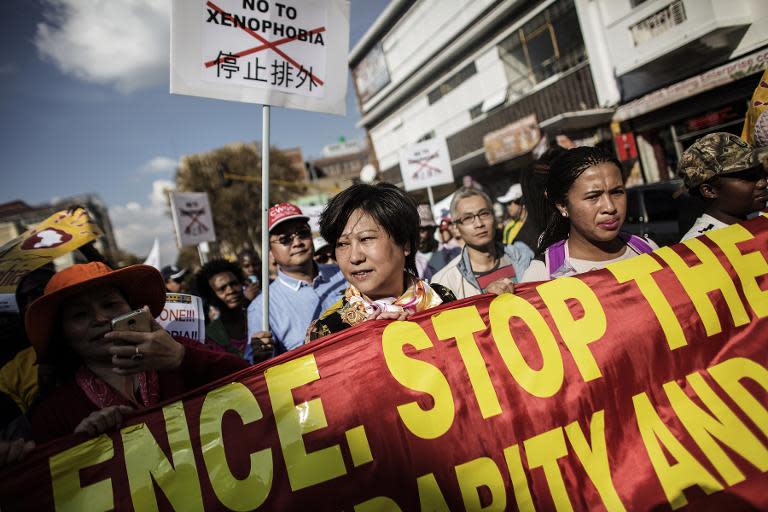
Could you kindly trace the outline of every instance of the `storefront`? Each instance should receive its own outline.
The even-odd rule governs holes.
[[[676,178],[677,164],[684,150],[699,138],[710,133],[722,131],[740,135],[749,101],[764,69],[768,66],[768,49],[763,49],[747,56],[665,88],[661,89],[621,106],[614,115],[612,127],[617,153],[630,167],[635,164],[636,168],[635,179],[642,177],[642,182],[651,183]]]

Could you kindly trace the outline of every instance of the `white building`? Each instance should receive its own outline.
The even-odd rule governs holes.
[[[716,131],[725,131],[740,134],[749,100],[762,72],[768,65],[768,0],[575,0],[586,42],[600,103],[604,105],[620,105],[613,118],[613,133],[637,148],[624,155],[630,160],[638,152],[646,182],[672,178],[681,152],[701,136]]]
[[[400,182],[398,153],[404,146],[433,137],[446,137],[455,176],[470,174],[483,183],[502,190],[515,179],[516,169],[531,162],[531,150],[542,130],[546,134],[566,133],[575,138],[587,138],[592,142],[611,141],[607,125],[614,110],[600,108],[573,0],[524,1],[520,0],[394,0],[352,51],[349,58],[362,115],[360,124],[365,127],[380,170],[387,181]],[[507,126],[506,133],[491,134]],[[508,126],[525,118],[519,126]]]
[[[552,143],[557,135],[565,135],[577,143],[616,145],[629,168],[641,158],[645,182],[669,178],[680,152],[697,137],[717,129],[738,130],[759,73],[767,66],[768,0],[394,0],[350,53],[349,62],[362,115],[360,125],[366,128],[375,160],[385,180],[400,182],[398,154],[404,146],[433,137],[445,137],[456,177],[469,174],[498,192],[516,179],[517,170],[532,161],[531,145],[542,137]]]

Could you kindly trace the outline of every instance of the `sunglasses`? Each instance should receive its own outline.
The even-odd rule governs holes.
[[[275,239],[270,241],[270,242],[279,244],[285,246],[289,246],[293,243],[294,238],[301,239],[311,239],[311,230],[307,227],[302,227],[292,232],[281,235]]]

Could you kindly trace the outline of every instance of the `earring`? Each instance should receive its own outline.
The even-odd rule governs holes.
[[[568,215],[567,211],[563,210],[564,211],[561,211],[562,216],[566,218],[568,217]]]

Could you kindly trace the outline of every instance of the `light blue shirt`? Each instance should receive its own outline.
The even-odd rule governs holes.
[[[311,284],[290,277],[279,270],[277,277],[270,285],[269,292],[270,298],[269,319],[276,355],[295,348],[303,344],[306,332],[311,322],[316,319],[327,309],[340,299],[347,286],[347,282],[337,265],[317,265],[318,274]],[[262,311],[263,295],[259,294],[247,308],[248,337],[249,341],[254,333],[265,330],[262,325]],[[252,362],[254,353],[249,342],[246,347],[244,357]]]

